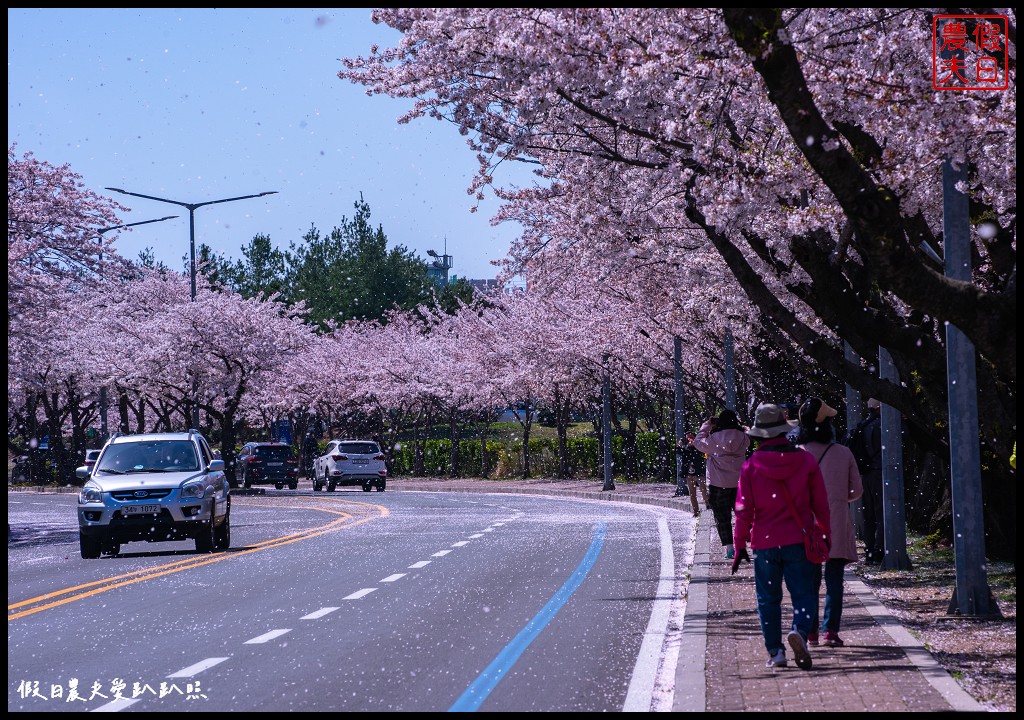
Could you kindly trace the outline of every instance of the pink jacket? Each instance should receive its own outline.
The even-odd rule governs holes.
[[[857,560],[856,534],[851,515],[849,503],[860,498],[863,493],[862,479],[852,452],[848,447],[837,443],[828,444],[819,442],[810,442],[801,446],[818,460],[828,497],[831,521],[832,541],[830,558],[835,559],[841,558],[853,561]]]
[[[724,429],[712,432],[710,422],[705,422],[698,430],[692,444],[707,456],[706,475],[708,484],[723,488],[736,488],[740,472],[746,458],[746,452],[751,439],[740,429]]]
[[[755,550],[803,543],[803,527],[809,526],[813,515],[823,525],[831,541],[829,504],[822,474],[813,455],[802,449],[779,451],[780,447],[794,448],[784,437],[762,440],[758,448],[744,464],[740,474],[735,511],[734,543],[736,551],[749,547]],[[784,482],[804,526],[797,525],[781,488]]]

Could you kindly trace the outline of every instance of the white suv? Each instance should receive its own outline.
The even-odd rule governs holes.
[[[324,454],[314,459],[313,488],[314,492],[320,491],[326,486],[327,491],[332,492],[338,485],[361,485],[364,492],[369,492],[375,487],[378,492],[385,491],[387,473],[384,456],[377,443],[371,440],[332,440],[327,445]]]
[[[230,495],[223,460],[217,459],[200,433],[192,431],[127,435],[115,434],[106,444],[92,468],[81,467],[76,472],[85,482],[79,497],[78,510],[81,557],[98,558],[102,554],[117,555],[122,543],[134,541],[158,542],[194,538],[197,553],[224,550],[230,546]]]

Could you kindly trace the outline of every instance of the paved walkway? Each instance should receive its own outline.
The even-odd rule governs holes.
[[[985,712],[984,708],[966,693],[934,659],[926,648],[895,620],[856,575],[847,571],[842,633],[844,648],[810,647],[814,667],[808,671],[797,669],[789,651],[789,667],[771,669],[764,666],[767,659],[757,615],[751,563],[743,563],[735,576],[731,575],[731,561],[725,560],[709,510],[698,518],[697,542],[689,585],[682,645],[676,675],[675,711],[746,712],[795,711],[875,712]],[[783,627],[792,611],[784,594]],[[691,681],[694,676],[704,675],[703,688]]]

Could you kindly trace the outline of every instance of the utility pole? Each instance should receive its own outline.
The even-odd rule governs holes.
[[[897,409],[881,403],[881,436],[883,473],[882,482],[884,537],[884,554],[880,568],[887,570],[908,570],[913,567],[906,549],[906,530],[902,448],[902,417]],[[895,366],[888,351],[879,346],[879,377],[899,387],[900,381]]]
[[[1002,617],[987,581],[984,532],[984,519],[981,482],[975,355],[973,343],[954,325],[946,323],[950,467],[956,584],[948,610],[949,615],[977,617]],[[968,181],[965,167],[954,168],[948,157],[943,164],[943,223],[945,276],[953,280],[971,282],[971,261],[968,197],[958,189],[958,183]]]
[[[602,392],[602,420],[603,454],[604,483],[602,491],[611,491],[616,489],[613,478],[612,448],[611,397],[609,359],[606,353],[603,358],[604,376]]]
[[[673,355],[674,369],[674,425],[676,444],[684,435],[684,404],[681,359],[682,349],[682,339],[677,334],[674,338],[674,351]],[[683,475],[683,458],[676,452],[675,474],[677,493],[684,487],[685,479]]]

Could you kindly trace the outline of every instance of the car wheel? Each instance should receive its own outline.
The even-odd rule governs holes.
[[[327,484],[327,491],[330,492],[334,492],[336,488],[336,483],[332,481],[328,481]]]
[[[99,538],[85,534],[84,532],[80,531],[80,545],[81,557],[85,559],[95,559],[100,557],[101,553],[101,542]]]
[[[119,554],[120,550],[120,543],[110,538],[108,538],[101,541],[101,552],[106,555],[115,556]]]
[[[372,484],[370,483],[363,483],[362,488],[363,492],[370,492],[373,488]]]
[[[216,544],[214,523],[211,510],[211,518],[209,522],[202,524],[195,539],[196,553],[208,553],[213,552]]]
[[[227,550],[230,546],[230,510],[224,518],[222,525],[216,528],[214,532],[214,550]]]
[[[384,480],[379,480],[376,488],[377,492],[384,492],[386,487],[386,481]]]
[[[298,485],[297,481],[296,481],[289,483],[289,486],[288,486],[290,490],[296,490]]]
[[[284,486],[283,483],[275,483],[275,486],[274,486],[276,490],[282,490]]]

